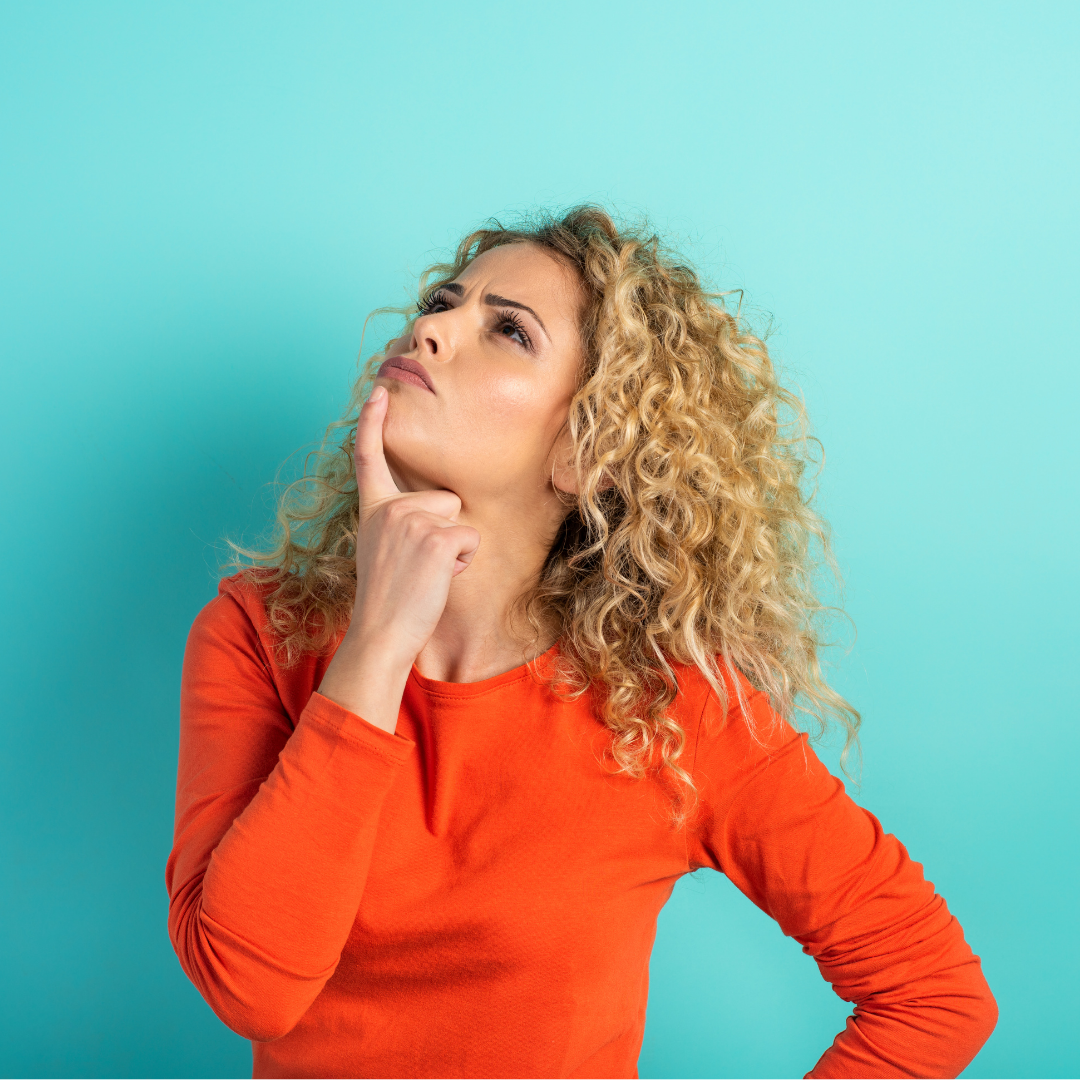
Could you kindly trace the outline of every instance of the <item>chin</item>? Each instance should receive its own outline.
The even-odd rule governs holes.
[[[452,475],[448,475],[447,464],[444,453],[440,452],[440,448],[432,445],[430,438],[412,438],[404,433],[391,433],[384,430],[384,451],[388,466],[398,485],[403,490],[423,490],[437,488],[446,488],[456,491]]]

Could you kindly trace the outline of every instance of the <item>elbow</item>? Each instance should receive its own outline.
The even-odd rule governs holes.
[[[198,977],[189,971],[189,976],[219,1019],[236,1034],[255,1042],[270,1042],[289,1034],[298,1024],[322,989],[326,979],[298,979],[267,976],[265,972],[260,973],[262,977],[242,980],[222,978],[219,970],[212,978]]]
[[[293,1030],[307,1009],[307,1004],[302,1008],[290,1007],[283,1003],[277,1005],[264,1001],[253,1003],[233,999],[209,1002],[220,1020],[234,1032],[244,1038],[257,1042],[269,1042],[283,1037]]]
[[[985,979],[980,973],[979,981],[981,985],[976,988],[974,1008],[971,1023],[971,1034],[976,1054],[987,1041],[995,1029],[999,1016],[999,1010],[996,1000]]]
[[[235,1033],[253,1041],[268,1042],[284,1037],[295,1028],[320,992],[337,965],[316,975],[290,971],[192,909],[177,915],[170,928],[175,950],[184,971],[219,1019]]]
[[[318,995],[325,980],[307,980],[298,984],[298,980],[265,977],[251,979],[223,978],[220,970],[208,972],[182,963],[189,977],[217,1017],[236,1034],[253,1041],[270,1042],[285,1036],[295,1028]]]
[[[984,976],[978,958],[973,956],[972,961],[956,970],[951,990],[952,1008],[955,1013],[963,1018],[958,1027],[957,1035],[965,1044],[969,1052],[969,1060],[976,1055],[992,1034],[996,1026],[999,1014],[997,1002]]]
[[[998,1006],[977,962],[955,973],[953,984],[938,1000],[938,1007],[944,1010],[936,1024],[938,1036],[948,1048],[940,1065],[944,1070],[940,1075],[957,1076],[976,1057],[995,1029],[998,1018]]]

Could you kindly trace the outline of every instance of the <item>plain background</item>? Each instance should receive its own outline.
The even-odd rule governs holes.
[[[961,920],[1001,1006],[1000,1026],[965,1076],[1060,1077],[1077,1075],[1077,516],[1077,4],[613,3],[57,3],[39,0],[0,7],[0,329],[4,482],[2,838],[0,1072],[20,1076],[249,1076],[250,1047],[218,1022],[182,974],[167,939],[163,868],[170,844],[180,661],[190,620],[214,593],[224,534],[254,538],[267,523],[275,471],[344,407],[366,312],[408,298],[423,265],[487,215],[590,199],[652,216],[721,288],[742,287],[791,383],[801,388],[828,458],[820,486],[859,639],[835,657],[834,682],[864,713],[865,772],[858,798],[903,840]],[[681,882],[660,921],[641,1071],[643,1076],[801,1076],[840,1030],[846,1010],[798,947],[717,874]]]

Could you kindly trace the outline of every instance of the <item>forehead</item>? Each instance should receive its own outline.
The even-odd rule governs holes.
[[[497,247],[480,255],[455,279],[467,288],[479,287],[530,305],[542,314],[547,324],[549,314],[552,318],[560,316],[576,324],[581,301],[581,289],[576,271],[557,257],[536,244],[521,242]]]

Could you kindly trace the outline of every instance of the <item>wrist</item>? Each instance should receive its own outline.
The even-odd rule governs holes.
[[[343,637],[334,655],[335,662],[339,657],[350,667],[361,667],[367,670],[378,671],[387,677],[407,678],[415,658],[406,647],[402,647],[384,634],[366,633],[350,628]]]
[[[367,640],[347,633],[339,645],[318,687],[320,694],[372,724],[390,732],[394,731],[404,687],[412,666],[412,659],[385,640]]]

